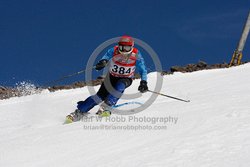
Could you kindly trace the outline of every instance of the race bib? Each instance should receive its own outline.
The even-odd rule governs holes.
[[[125,77],[132,77],[134,73],[135,70],[135,66],[130,66],[126,67],[128,66],[119,65],[115,63],[112,60],[110,68],[110,73],[114,75],[114,76]]]

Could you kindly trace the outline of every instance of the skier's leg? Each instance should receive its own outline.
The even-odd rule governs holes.
[[[96,105],[102,101],[98,95],[94,95],[89,97],[84,101],[80,101],[76,104],[79,104],[77,105],[77,109],[73,112],[69,114],[66,118],[65,124],[66,123],[70,123],[75,122],[81,120],[84,116],[88,114],[87,112],[91,109]]]
[[[122,82],[117,82],[117,83],[114,88],[115,88],[116,92],[113,92],[108,95],[105,101],[106,104],[110,106],[111,106],[115,105],[121,96],[125,89],[125,84]]]
[[[122,78],[117,81],[117,82],[114,86],[114,88],[116,91],[109,94],[108,95],[106,99],[105,98],[105,103],[110,106],[111,106],[115,105],[122,95],[125,89],[131,85],[132,83],[132,79],[130,78]]]
[[[132,83],[132,79],[130,78],[121,78],[115,77],[111,75],[110,76],[110,84],[107,84],[108,87],[112,86],[111,87],[115,90],[110,90],[112,89],[108,88],[109,91],[108,92],[107,98],[106,96],[104,103],[101,106],[96,114],[103,117],[107,117],[111,115],[112,108],[117,102],[126,88],[130,86]]]
[[[78,109],[82,112],[87,112],[91,109],[96,105],[102,102],[101,98],[97,95],[94,95],[89,97],[84,101],[79,101],[77,104],[77,109]]]
[[[104,84],[103,82],[100,88],[96,94],[96,95],[91,96],[86,99],[85,101],[80,101],[76,104],[78,104],[77,107],[81,112],[87,112],[91,109],[96,105],[101,103],[106,98],[108,94],[108,92],[105,87]]]
[[[77,109],[73,112],[69,114],[66,118],[66,119],[65,123],[69,123],[73,122],[78,121],[84,117],[84,115],[86,115],[89,110],[90,110],[96,105],[102,102],[107,97],[108,93],[108,92],[105,87],[104,84],[102,84],[96,95],[91,96],[89,97],[84,101],[79,101],[77,107]]]
[[[107,95],[107,97],[104,102],[99,109],[96,114],[102,117],[109,117],[111,114],[112,110],[112,106],[116,104],[119,98],[120,98],[126,87],[124,83],[125,82],[120,82],[118,81],[115,85],[114,89],[116,90],[116,91]]]
[[[131,85],[132,81],[132,79],[130,78],[121,78],[117,79],[116,77],[117,81],[114,83],[113,83],[115,91],[107,95],[107,98],[106,98],[104,103],[101,106],[97,113],[99,116],[106,117],[110,116],[112,111],[112,106],[114,106],[122,95],[125,89]]]

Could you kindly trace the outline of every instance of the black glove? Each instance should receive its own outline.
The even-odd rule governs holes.
[[[98,71],[103,69],[107,64],[108,60],[104,59],[102,60],[101,60],[96,64],[95,69]]]
[[[146,92],[147,91],[148,91],[147,81],[143,80],[141,80],[140,85],[138,88],[138,90],[142,93]]]

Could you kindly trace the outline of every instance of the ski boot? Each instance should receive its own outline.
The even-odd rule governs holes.
[[[82,112],[78,109],[75,110],[75,111],[66,116],[65,124],[71,123],[74,122],[79,121],[84,117],[86,116],[87,118],[88,113],[84,113]]]
[[[100,117],[109,117],[111,114],[112,107],[104,103],[100,106],[100,107],[96,114]]]

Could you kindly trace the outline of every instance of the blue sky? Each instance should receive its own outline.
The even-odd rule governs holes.
[[[104,41],[108,39],[126,34],[136,37],[148,43],[158,54],[163,66],[163,69],[167,70],[174,65],[183,65],[191,63],[195,63],[201,60],[211,63],[229,62],[233,52],[237,45],[247,16],[249,11],[250,4],[250,0],[225,0],[221,1],[209,0],[200,1],[196,0],[183,1],[167,0],[140,0],[134,1],[108,0],[106,1],[94,0],[89,1],[79,0],[0,0],[0,54],[1,58],[0,65],[0,85],[6,85],[11,86],[20,81],[28,81],[40,85],[55,79],[61,76],[76,72],[84,68],[89,57],[95,48]],[[243,60],[249,60],[250,52],[250,41],[248,38],[243,55]],[[63,84],[84,79],[84,75],[81,75],[61,83]],[[150,62],[149,56],[145,53],[144,56],[149,69],[154,70]]]

